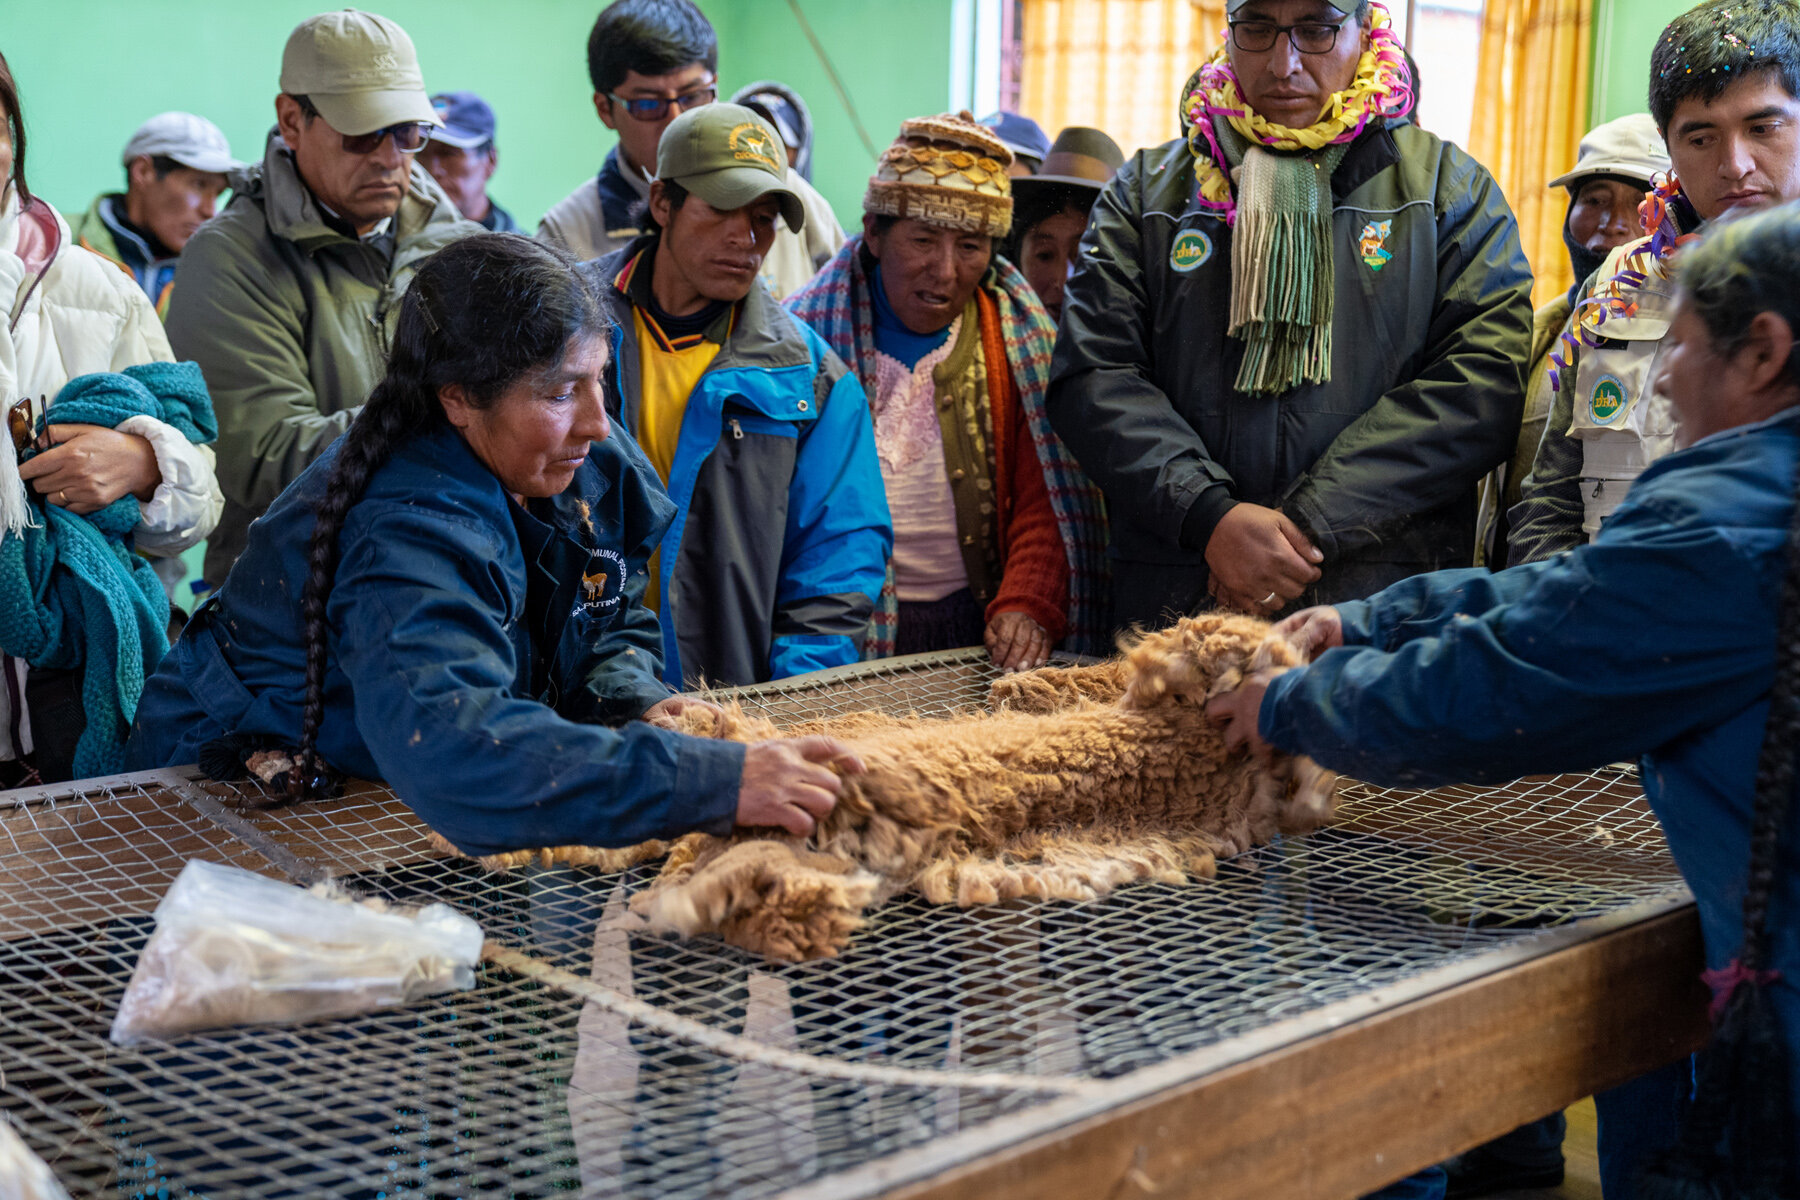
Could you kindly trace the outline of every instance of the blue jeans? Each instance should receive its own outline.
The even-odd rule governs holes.
[[[1598,1156],[1604,1200],[1636,1200],[1638,1175],[1652,1158],[1675,1144],[1693,1090],[1692,1058],[1686,1058],[1595,1096],[1598,1125]]]

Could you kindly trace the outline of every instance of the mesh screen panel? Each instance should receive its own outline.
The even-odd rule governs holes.
[[[1218,878],[1184,887],[1134,885],[1095,905],[1017,903],[957,911],[902,897],[878,909],[842,959],[792,966],[762,964],[712,940],[662,941],[631,929],[624,902],[656,869],[530,868],[499,876],[430,851],[423,825],[386,789],[363,784],[338,801],[263,811],[238,806],[249,786],[188,782],[169,771],[109,782],[58,800],[0,799],[0,1106],[76,1195],[421,1196],[500,1195],[763,1196],[1016,1113],[1021,1123],[1065,1081],[1107,1079],[1446,967],[1528,947],[1532,939],[1683,892],[1629,769],[1495,786],[1399,792],[1346,782],[1334,826],[1221,863]],[[329,872],[362,894],[452,904],[480,921],[489,938],[599,985],[586,995],[484,963],[474,990],[352,1020],[227,1031],[122,1050],[105,1037],[161,896],[191,856],[307,881]],[[735,693],[749,710],[786,722],[872,708],[937,716],[982,703],[992,674],[975,651],[847,669]],[[675,1021],[644,1025],[608,996],[633,997]],[[911,1073],[864,1079],[874,1066]]]

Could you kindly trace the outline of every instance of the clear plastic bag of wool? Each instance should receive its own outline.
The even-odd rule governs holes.
[[[408,909],[379,899],[357,900],[328,883],[305,889],[238,868],[196,860],[189,861],[155,911],[156,928],[142,952],[111,1029],[111,1041],[122,1046],[233,1025],[295,1023],[322,1018],[352,1016],[404,1004],[439,992],[471,989],[483,939],[480,925],[443,903]]]
[[[0,1117],[0,1200],[69,1200],[68,1193],[57,1180],[45,1162],[32,1151],[7,1119]]]

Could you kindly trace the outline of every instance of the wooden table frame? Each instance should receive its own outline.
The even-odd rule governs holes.
[[[1055,1101],[783,1193],[784,1200],[1039,1200],[1043,1198],[1195,1200],[1349,1200],[1693,1051],[1707,1036],[1700,931],[1692,901],[1681,897],[1641,904],[1347,1000],[1121,1077],[1099,1096]]]
[[[784,1200],[1041,1200],[1046,1199],[1349,1200],[1594,1093],[1677,1059],[1701,1045],[1707,1033],[1699,924],[1691,900],[1679,893],[1560,927],[1184,1054],[1109,1082],[1097,1093],[1051,1101],[782,1193]],[[296,879],[307,879],[311,867],[192,783],[193,770],[177,768],[0,793],[0,808],[82,794],[110,784],[165,787]]]

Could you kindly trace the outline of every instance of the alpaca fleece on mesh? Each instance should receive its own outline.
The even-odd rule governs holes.
[[[686,937],[713,934],[752,953],[787,962],[834,956],[847,947],[870,907],[907,890],[935,903],[971,906],[1018,898],[1091,901],[1138,880],[1178,884],[1213,875],[1217,862],[1284,835],[1312,831],[1331,819],[1336,776],[1306,759],[1279,756],[1262,763],[1245,751],[1230,751],[1203,711],[1208,698],[1234,689],[1251,671],[1300,665],[1300,653],[1254,618],[1208,614],[1142,637],[1120,657],[1091,667],[1046,669],[1000,679],[992,688],[994,711],[933,720],[866,712],[779,728],[729,705],[722,713],[688,709],[671,724],[685,733],[749,742],[777,736],[829,735],[849,745],[867,770],[844,778],[843,796],[809,839],[769,830],[741,830],[726,839],[700,835],[620,850],[559,847],[484,858],[484,865],[500,870],[536,862],[585,864],[613,869],[668,853],[658,877],[630,903],[652,929]]]

